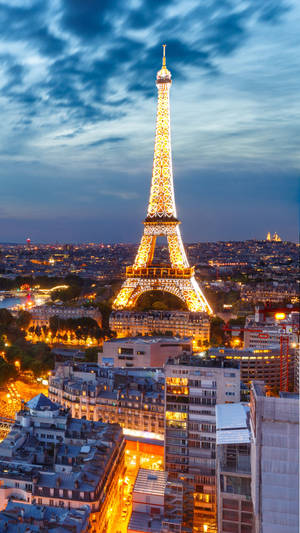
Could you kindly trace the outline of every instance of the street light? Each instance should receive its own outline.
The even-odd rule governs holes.
[[[20,370],[21,365],[19,360],[16,360],[14,363],[17,370]]]

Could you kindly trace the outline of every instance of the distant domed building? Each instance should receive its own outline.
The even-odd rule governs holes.
[[[269,231],[267,234],[266,240],[269,241],[277,242],[281,242],[282,240],[277,233],[277,232],[274,233],[272,237],[271,238],[271,234]]]

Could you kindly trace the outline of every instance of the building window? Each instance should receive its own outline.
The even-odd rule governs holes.
[[[119,348],[118,353],[124,355],[133,355],[134,352],[132,348]]]
[[[236,500],[224,498],[223,501],[223,508],[225,508],[238,509],[239,505],[239,504],[238,500]]]

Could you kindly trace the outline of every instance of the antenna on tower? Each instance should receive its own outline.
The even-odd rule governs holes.
[[[165,52],[166,44],[164,44],[162,45],[163,49],[163,59],[162,66],[165,67],[166,67],[166,57]]]

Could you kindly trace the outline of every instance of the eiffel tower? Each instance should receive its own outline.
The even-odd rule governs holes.
[[[163,51],[162,68],[157,72],[156,84],[158,92],[156,131],[152,179],[147,216],[144,221],[144,231],[133,266],[126,267],[126,278],[113,304],[113,310],[130,309],[134,308],[138,298],[147,291],[158,290],[173,294],[186,304],[187,308],[193,312],[207,312],[211,315],[212,311],[194,276],[194,267],[190,267],[183,244],[179,228],[180,222],[177,217],[174,193],[171,148],[169,93],[171,85],[171,74],[166,66],[165,45],[163,45]],[[170,262],[168,265],[153,263],[156,240],[160,235],[167,238]]]

